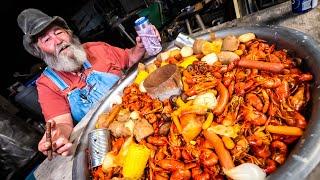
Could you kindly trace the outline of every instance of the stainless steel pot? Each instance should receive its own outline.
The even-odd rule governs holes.
[[[226,29],[216,32],[216,37],[224,37],[228,35],[238,35],[249,32],[253,32],[260,38],[267,40],[271,43],[275,43],[277,49],[284,48],[296,57],[299,57],[303,59],[303,67],[311,71],[314,76],[314,82],[312,86],[310,117],[307,129],[304,134],[291,152],[285,164],[279,168],[276,172],[267,177],[270,179],[305,179],[311,171],[317,166],[320,160],[320,122],[319,124],[320,117],[320,45],[311,37],[301,32],[283,27],[273,26],[252,26],[250,27],[238,27]],[[104,101],[92,117],[85,130],[82,136],[81,141],[77,149],[73,165],[73,179],[79,180],[84,179],[88,179],[89,176],[87,159],[85,151],[88,145],[88,132],[93,130],[99,114],[109,109],[112,96],[116,94],[121,94],[123,89],[132,82],[135,77],[137,72],[135,70],[128,75],[127,78],[122,81],[119,86],[115,87],[112,92]],[[209,34],[205,34],[199,38],[209,39]],[[173,42],[169,47],[173,47]]]

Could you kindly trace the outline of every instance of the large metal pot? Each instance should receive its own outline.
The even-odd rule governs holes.
[[[294,56],[299,57],[303,59],[303,68],[307,68],[314,76],[314,83],[312,86],[310,118],[307,129],[304,134],[291,152],[285,164],[279,168],[276,172],[267,177],[270,179],[297,179],[306,178],[310,173],[318,164],[320,160],[320,123],[318,122],[320,119],[320,67],[320,46],[313,38],[301,32],[283,27],[271,26],[254,26],[250,27],[239,27],[226,29],[216,32],[216,37],[223,37],[231,34],[234,35],[238,35],[249,32],[253,32],[260,38],[267,40],[271,43],[275,43],[277,48],[286,48],[290,53],[294,53]],[[132,82],[137,72],[135,71],[127,76],[119,86],[115,87],[110,95],[104,101],[92,117],[85,131],[82,136],[81,141],[77,149],[73,166],[73,179],[79,180],[88,178],[89,176],[87,161],[85,150],[88,144],[88,140],[87,136],[89,131],[93,130],[99,114],[109,109],[112,96],[116,94],[121,94],[123,89]],[[209,34],[205,34],[199,38],[209,39]]]

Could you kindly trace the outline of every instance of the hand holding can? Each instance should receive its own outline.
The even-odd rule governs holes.
[[[142,40],[142,42],[149,56],[153,56],[159,54],[157,53],[161,52],[162,48],[160,41],[153,27],[150,23],[148,19],[144,17],[141,17],[135,21],[135,28],[138,35]]]

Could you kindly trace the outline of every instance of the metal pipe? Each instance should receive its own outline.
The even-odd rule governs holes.
[[[195,15],[197,23],[201,29],[202,30],[206,30],[205,26],[199,14],[197,14]]]
[[[188,19],[185,19],[185,21],[189,35],[193,34],[192,33],[192,30]]]
[[[131,37],[125,30],[124,26],[123,26],[120,22],[118,26],[117,26],[122,33],[124,33],[125,36],[135,45],[137,44],[135,42]]]

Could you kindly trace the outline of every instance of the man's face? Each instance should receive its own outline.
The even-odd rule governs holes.
[[[43,59],[47,64],[50,67],[59,71],[63,71],[70,72],[78,70],[81,68],[83,63],[86,59],[86,55],[79,41],[76,37],[72,37],[69,32],[62,28],[57,26],[53,26],[53,27],[49,29],[41,36],[37,40],[37,45],[40,49],[44,55]]]

